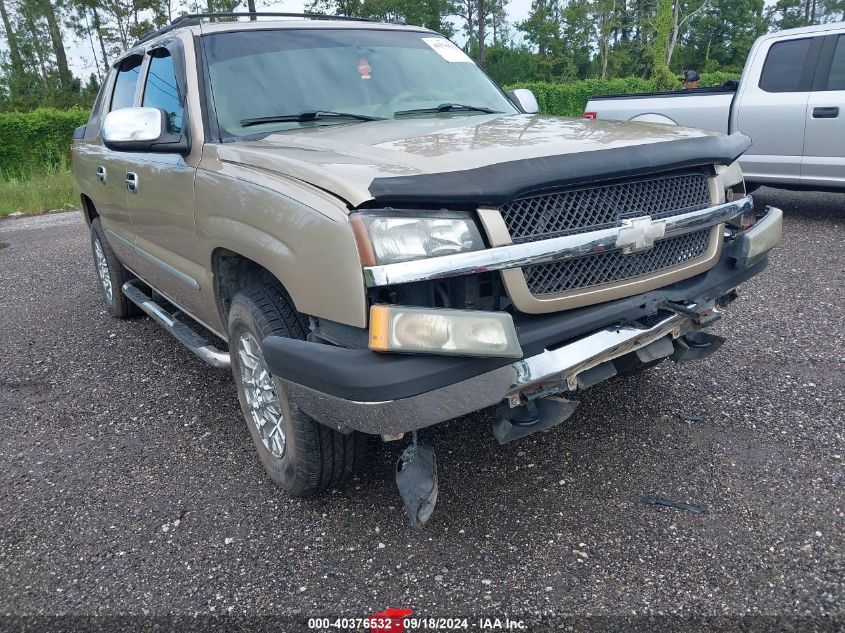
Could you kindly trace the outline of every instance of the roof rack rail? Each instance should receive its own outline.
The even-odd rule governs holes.
[[[337,20],[361,22],[379,22],[379,20],[369,18],[338,15],[330,15],[318,13],[263,12],[214,12],[210,13],[202,13],[186,14],[178,17],[165,26],[145,34],[135,42],[134,47],[149,40],[178,28],[199,25],[203,19],[248,17],[252,20],[259,17],[278,17],[301,18],[320,20]]]

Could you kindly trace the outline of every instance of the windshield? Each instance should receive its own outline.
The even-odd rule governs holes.
[[[297,119],[256,124],[255,119],[292,116],[302,113],[331,112],[382,118],[417,116],[470,116],[484,114],[484,110],[514,114],[517,110],[490,79],[456,46],[447,39],[428,32],[366,29],[309,29],[248,30],[207,35],[203,38],[214,106],[222,136],[244,136],[319,125],[355,124],[364,119],[338,116],[308,116]],[[444,103],[470,107],[441,107]]]

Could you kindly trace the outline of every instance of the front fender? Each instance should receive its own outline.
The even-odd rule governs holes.
[[[300,312],[359,327],[366,327],[366,305],[365,288],[357,246],[346,215],[340,207],[325,208],[326,197],[316,195],[292,184],[285,190],[287,183],[271,179],[268,183],[261,182],[262,174],[257,174],[254,181],[222,173],[199,169],[196,180],[195,209],[198,242],[209,276],[213,275],[212,258],[216,249],[225,248],[251,260],[268,270],[282,283]]]

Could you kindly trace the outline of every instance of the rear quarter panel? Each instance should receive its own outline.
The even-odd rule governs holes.
[[[111,93],[115,74],[113,70],[106,75],[86,123],[83,137],[72,141],[71,170],[79,192],[92,200],[103,195],[102,186],[96,176],[96,171],[106,151],[100,140],[100,131],[103,115],[108,97]],[[90,220],[86,213],[86,221]]]
[[[81,194],[92,198],[92,194],[98,193],[96,188],[98,181],[96,177],[96,167],[98,163],[97,159],[99,155],[98,147],[89,141],[82,139],[73,142],[73,148],[71,164],[71,169],[77,188]]]

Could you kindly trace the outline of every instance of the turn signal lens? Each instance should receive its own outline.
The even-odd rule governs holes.
[[[520,358],[522,354],[512,318],[508,313],[373,305],[370,314],[370,332],[369,347],[375,351]]]

